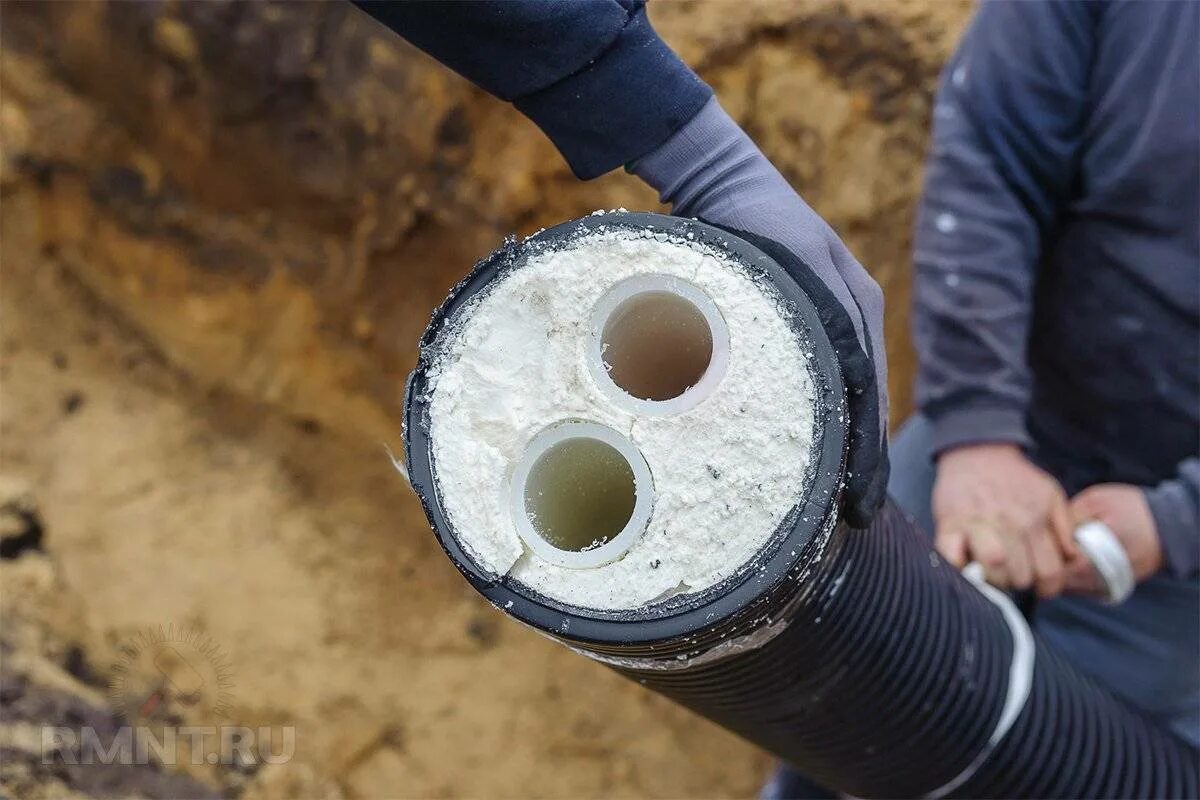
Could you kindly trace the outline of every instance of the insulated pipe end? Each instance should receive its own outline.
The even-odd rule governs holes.
[[[762,251],[729,232],[692,219],[647,212],[612,212],[568,221],[501,248],[479,262],[437,309],[421,341],[421,357],[406,386],[404,430],[406,460],[415,490],[441,546],[467,580],[490,601],[524,623],[564,640],[605,643],[625,651],[658,653],[666,643],[688,642],[694,648],[698,637],[723,635],[721,626],[737,623],[746,609],[786,591],[807,568],[813,544],[827,537],[836,514],[847,441],[844,388],[835,354],[815,306],[787,271]],[[498,576],[484,568],[456,536],[435,476],[430,420],[430,402],[433,388],[430,371],[456,316],[507,272],[548,249],[569,246],[583,237],[626,230],[634,236],[662,235],[722,254],[775,288],[791,310],[790,325],[805,338],[818,396],[812,488],[801,497],[778,548],[765,555],[757,571],[743,574],[682,605],[656,603],[641,609],[613,612],[555,602],[508,576]],[[509,507],[510,486],[504,485],[502,502]]]
[[[608,290],[592,310],[588,365],[597,386],[617,405],[633,412],[657,416],[677,414],[697,406],[713,394],[727,370],[729,355],[729,335],[726,323],[715,303],[703,290],[683,279],[668,275],[646,274],[625,279]]]
[[[575,569],[596,568],[620,559],[635,544],[647,527],[653,506],[653,485],[650,469],[637,447],[627,438],[611,428],[593,422],[575,421],[556,424],[533,437],[515,468],[510,490],[511,508],[519,537],[536,555],[555,565]]]

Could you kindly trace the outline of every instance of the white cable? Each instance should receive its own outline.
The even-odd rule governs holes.
[[[986,582],[982,565],[972,561],[961,573],[988,599],[1000,609],[1012,635],[1014,647],[1007,694],[1004,706],[996,727],[984,748],[966,768],[948,783],[928,794],[929,799],[945,797],[969,779],[987,759],[1009,730],[1026,703],[1031,685],[1035,656],[1035,647],[1029,625],[1009,596]],[[1104,583],[1106,603],[1119,604],[1129,597],[1136,584],[1131,563],[1119,540],[1107,525],[1096,520],[1079,526],[1072,535]]]
[[[973,562],[963,569],[962,575],[986,598],[999,608],[1011,634],[1013,645],[1013,652],[1005,701],[995,728],[982,750],[967,767],[949,782],[929,793],[927,797],[935,799],[945,797],[971,778],[992,753],[1008,732],[1024,707],[1030,692],[1035,661],[1035,646],[1032,633],[1026,620],[1008,595],[987,583],[982,566]]]

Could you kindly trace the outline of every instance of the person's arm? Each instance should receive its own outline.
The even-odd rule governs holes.
[[[629,163],[653,150],[698,114],[713,93],[656,34],[646,16],[644,0],[450,0],[390,2],[355,0],[355,4],[400,36],[494,96],[511,103],[545,132],[580,179],[590,179]]]
[[[944,73],[935,104],[933,138],[916,230],[914,260],[914,335],[919,355],[917,403],[934,428],[934,451],[979,441],[1029,445],[1024,418],[1032,384],[1025,355],[1035,280],[1044,242],[1069,196],[1077,173],[1097,12],[1091,4],[1074,0],[1019,3],[984,1]]]
[[[1164,564],[1168,572],[1180,578],[1193,578],[1200,574],[1200,458],[1189,458],[1180,465],[1177,475],[1144,492],[1162,547]]]
[[[1075,556],[1066,496],[1056,481],[1025,458],[1024,450],[1030,443],[1024,420],[1032,384],[1026,354],[1035,279],[1047,240],[1072,191],[1087,112],[1087,92],[1098,8],[1087,2],[1045,0],[1037,3],[983,2],[944,74],[935,105],[933,138],[916,228],[913,327],[918,354],[917,403],[931,424],[938,469],[933,506],[939,550],[957,564],[973,558],[984,562],[994,583],[1022,588],[1035,585],[1045,597],[1062,589],[1064,560]]]
[[[360,7],[426,52],[496,96],[511,101],[552,139],[579,178],[592,178],[624,164],[653,187],[676,211],[737,231],[790,269],[815,276],[808,288],[840,357],[852,420],[844,511],[850,524],[865,527],[882,502],[887,481],[886,432],[887,406],[885,358],[882,336],[883,302],[881,290],[828,226],[809,208],[712,96],[711,90],[657,37],[645,15],[644,0],[510,0],[506,2],[356,2]]]
[[[1108,483],[1087,487],[1072,499],[1071,506],[1076,522],[1098,520],[1106,524],[1121,543],[1129,559],[1135,578],[1139,582],[1161,571],[1180,579],[1195,579],[1200,573],[1200,458],[1189,458],[1180,464],[1177,475],[1153,487],[1140,487],[1128,484]],[[1102,581],[1091,564],[1079,558],[1068,566],[1067,587],[1082,594],[1102,594]]]

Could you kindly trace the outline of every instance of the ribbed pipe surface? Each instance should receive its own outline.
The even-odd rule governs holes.
[[[734,731],[797,766],[820,783],[860,797],[919,797],[949,783],[977,758],[997,725],[1008,684],[1013,647],[1011,634],[998,609],[929,548],[926,539],[890,502],[869,531],[839,527],[817,571],[810,577],[782,632],[761,647],[700,666],[676,669],[618,667],[622,673]],[[954,797],[1196,797],[1200,789],[1196,751],[1081,675],[1039,639],[1031,693],[1017,721],[973,776],[953,791]]]
[[[861,797],[924,796],[953,783],[952,797],[1197,797],[1200,793],[1200,753],[1081,675],[1041,640],[1036,640],[1031,690],[1010,730],[987,752],[1008,693],[1014,650],[1013,634],[1000,609],[932,551],[927,538],[889,502],[869,531],[832,523],[847,439],[839,367],[816,310],[790,275],[750,244],[702,223],[650,214],[620,213],[571,221],[519,243],[511,242],[478,264],[437,311],[422,341],[421,361],[410,379],[406,400],[406,449],[411,480],[443,548],[472,585],[496,607],[701,714],[795,765],[821,784]],[[794,309],[794,322],[810,348],[820,396],[813,485],[778,538],[746,573],[690,598],[671,600],[630,613],[571,608],[542,596],[505,576],[490,575],[476,566],[453,534],[438,497],[429,442],[429,368],[449,319],[501,274],[543,247],[559,246],[594,230],[619,228],[682,237],[722,251],[773,284]]]

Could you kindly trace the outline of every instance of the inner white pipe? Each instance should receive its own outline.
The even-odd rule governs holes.
[[[601,298],[592,312],[588,365],[599,388],[615,402],[631,411],[660,416],[675,414],[694,407],[713,393],[726,371],[729,354],[729,336],[725,321],[713,301],[700,288],[678,277],[650,274],[632,277],[615,285]]]
[[[594,568],[613,562],[625,554],[647,528],[653,505],[653,485],[650,469],[634,443],[611,428],[593,422],[573,421],[557,424],[535,436],[517,464],[511,484],[511,504],[518,535],[533,552],[550,563],[574,569]]]

